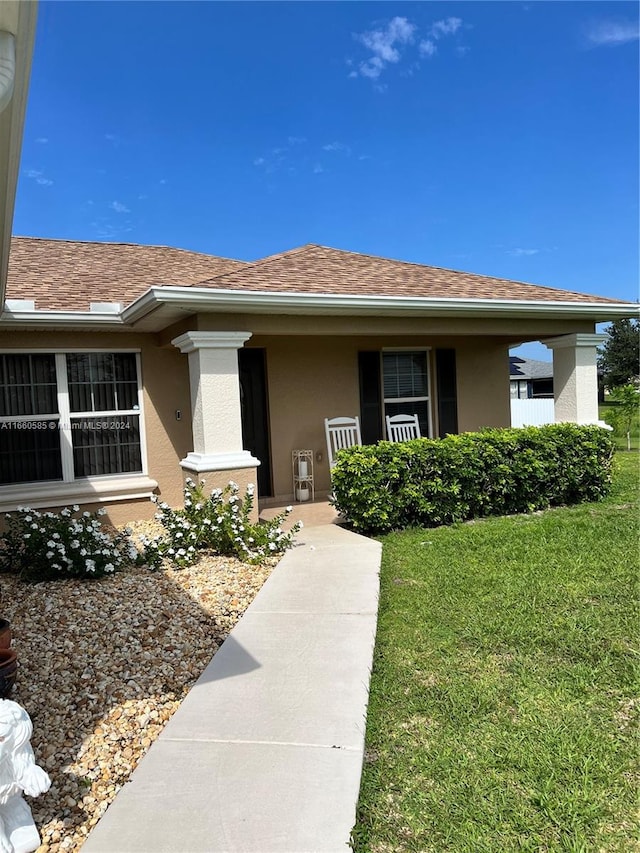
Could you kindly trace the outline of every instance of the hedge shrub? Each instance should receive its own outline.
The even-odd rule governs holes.
[[[555,506],[597,500],[606,495],[610,487],[614,443],[607,431],[599,427],[568,424],[555,424],[546,426],[511,429],[489,429],[481,432],[447,436],[443,439],[419,439],[401,443],[380,442],[376,445],[353,447],[339,452],[332,474],[333,503],[355,530],[373,535],[413,526],[429,527],[486,516],[528,512]]]

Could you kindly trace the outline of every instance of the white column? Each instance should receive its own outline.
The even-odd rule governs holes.
[[[609,429],[608,425],[599,420],[597,380],[597,345],[606,339],[606,335],[590,333],[574,333],[546,340],[542,342],[553,351],[553,372],[555,411],[555,421],[582,424],[595,424]]]
[[[243,449],[238,362],[238,350],[252,335],[248,332],[215,332],[193,331],[184,334],[172,340],[172,344],[188,355],[192,414],[193,449],[180,464],[185,469],[199,473],[257,467],[261,462]]]

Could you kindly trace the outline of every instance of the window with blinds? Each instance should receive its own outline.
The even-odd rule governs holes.
[[[81,478],[139,472],[143,470],[140,413],[140,395],[138,358],[135,353],[99,353],[0,354],[0,484],[22,483],[55,480],[69,481]]]
[[[426,437],[431,435],[430,422],[430,404],[428,358],[427,351],[382,352],[382,380],[384,400],[384,416],[391,416],[399,414],[417,414],[419,419],[421,435]]]

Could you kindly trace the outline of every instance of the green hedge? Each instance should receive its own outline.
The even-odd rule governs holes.
[[[419,439],[403,443],[380,442],[376,445],[353,447],[339,452],[332,474],[333,503],[355,530],[367,533],[379,533],[415,526],[430,527],[484,516],[528,512],[554,506],[597,500],[607,494],[610,486],[614,442],[607,431],[598,426],[557,425],[512,429],[497,429],[448,436],[443,439]]]

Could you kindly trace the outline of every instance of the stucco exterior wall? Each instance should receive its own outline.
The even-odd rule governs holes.
[[[510,427],[510,401],[508,347],[491,340],[473,342],[459,342],[456,351],[456,362],[458,405],[458,426],[459,432],[475,431],[486,427]]]

